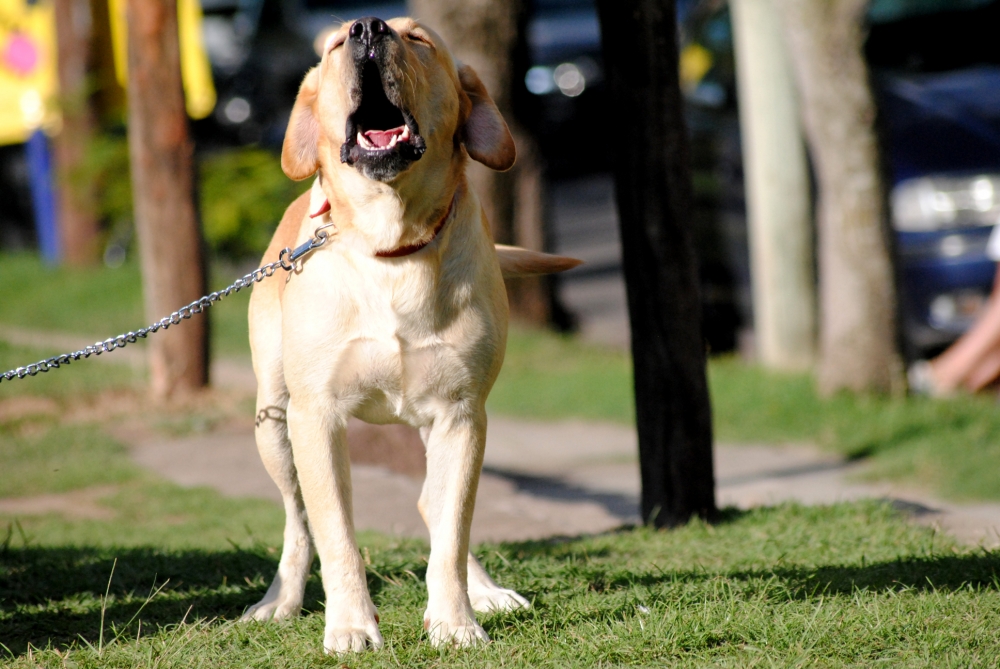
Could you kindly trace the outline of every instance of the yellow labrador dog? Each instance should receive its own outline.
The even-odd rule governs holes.
[[[418,427],[426,448],[427,475],[418,505],[431,537],[424,625],[433,644],[468,644],[489,640],[473,613],[529,606],[523,597],[496,584],[468,550],[470,527],[486,437],[485,401],[504,358],[508,313],[503,277],[570,269],[578,261],[507,247],[494,247],[479,200],[466,184],[465,169],[469,157],[499,171],[512,167],[515,147],[504,120],[474,71],[456,62],[438,36],[415,20],[366,18],[343,26],[327,40],[321,62],[305,76],[292,113],[282,151],[282,168],[297,181],[316,175],[312,188],[289,207],[264,258],[276,260],[281,249],[305,243],[320,226],[330,225],[330,240],[302,260],[286,281],[255,286],[249,312],[251,345],[258,386],[256,439],[262,460],[283,495],[286,517],[283,551],[277,573],[264,598],[245,613],[246,619],[282,619],[299,613],[313,554],[319,553],[326,603],[324,646],[327,652],[358,651],[384,643],[354,535],[350,470],[345,432],[349,416],[374,424],[403,423]]]

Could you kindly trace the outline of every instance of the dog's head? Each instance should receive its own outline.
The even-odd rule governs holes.
[[[387,22],[371,17],[345,24],[327,39],[321,62],[306,75],[293,108],[282,151],[282,168],[291,179],[304,180],[323,167],[325,172],[339,165],[348,166],[371,180],[390,183],[428,163],[445,166],[463,158],[462,147],[474,159],[496,170],[506,170],[513,165],[516,149],[506,124],[476,73],[467,66],[457,64],[439,36],[413,19],[399,18]]]

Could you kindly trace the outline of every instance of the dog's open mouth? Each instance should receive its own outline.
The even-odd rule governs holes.
[[[412,161],[419,159],[424,151],[425,145],[413,116],[404,108],[393,103],[386,93],[382,73],[374,60],[367,60],[360,69],[361,91],[359,107],[347,118],[346,141],[341,149],[341,161],[351,165],[361,162],[359,166],[377,178],[389,177],[402,170]]]
[[[398,142],[406,142],[410,140],[411,135],[408,127],[405,124],[388,130],[359,130],[356,136],[356,139],[359,145],[368,150],[384,151],[393,149]]]

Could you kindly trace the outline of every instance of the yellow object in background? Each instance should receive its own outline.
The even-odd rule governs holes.
[[[61,120],[55,100],[58,88],[54,12],[52,0],[40,0],[30,4],[25,0],[0,0],[0,145],[25,142],[31,133],[41,128],[51,133],[57,131]]]
[[[215,109],[216,97],[210,64],[204,46],[200,0],[178,0],[178,22],[181,70],[187,113],[193,119],[205,118]],[[121,86],[127,89],[127,47],[126,0],[108,0],[114,53],[116,75]]]
[[[711,52],[700,44],[690,43],[681,50],[680,57],[680,79],[682,87],[689,90],[697,86],[712,67],[714,60]]]

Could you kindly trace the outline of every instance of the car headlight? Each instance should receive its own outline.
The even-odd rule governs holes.
[[[991,174],[965,177],[922,177],[901,182],[892,190],[891,199],[893,227],[898,231],[911,232],[926,232],[956,227],[983,226],[994,225],[1000,222],[1000,175]]]
[[[600,66],[593,59],[583,56],[571,62],[565,62],[553,67],[538,65],[529,69],[525,77],[525,85],[528,91],[536,95],[546,95],[558,91],[567,97],[577,97],[588,87],[600,82],[603,76]]]

